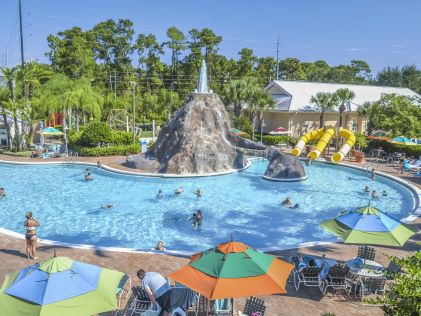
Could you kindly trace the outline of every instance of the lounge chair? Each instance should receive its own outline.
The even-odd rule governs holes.
[[[384,273],[387,279],[389,280],[393,280],[396,276],[398,274],[401,272],[402,267],[398,265],[392,261],[390,261],[388,266],[385,268]]]
[[[323,294],[322,282],[320,277],[320,273],[322,269],[321,267],[311,267],[307,266],[300,271],[298,271],[294,275],[294,285],[296,290],[298,291],[301,283],[308,287],[319,287]]]
[[[128,312],[132,311],[131,312],[130,316],[132,316],[136,313],[144,312],[145,311],[149,310],[152,304],[146,292],[140,287],[132,287],[132,297],[130,305]]]
[[[215,316],[213,315],[222,316],[232,316],[231,303],[231,299],[223,299],[211,301],[202,295],[198,295],[196,302],[193,307],[189,309],[190,312],[194,312],[195,315],[206,315],[206,316],[210,315]]]
[[[117,289],[118,307],[121,308],[121,299],[122,297],[127,298],[130,292],[131,284],[131,277],[125,274],[120,281],[120,282],[118,285]],[[125,288],[125,287],[128,282],[128,289]]]
[[[332,288],[334,291],[339,290],[345,290],[349,287],[348,286],[346,282],[346,277],[348,273],[349,269],[349,267],[343,264],[337,264],[331,267],[330,268],[328,274],[326,278],[322,284],[323,288],[323,294],[326,294],[326,292],[328,288]]]
[[[361,278],[351,280],[347,278],[348,289],[352,289],[356,290],[357,295],[359,295],[363,305],[378,306],[373,304],[364,304],[364,297],[370,294],[377,294],[384,295],[385,291],[386,279],[385,277],[367,277],[369,278],[359,279]]]
[[[370,247],[365,245],[358,247],[358,257],[362,259],[363,260],[374,260],[376,251],[375,251],[374,247]]]
[[[246,302],[243,313],[247,315],[251,315],[252,313],[256,313],[256,312],[260,313],[261,316],[265,316],[264,315],[266,308],[266,306],[264,301],[255,297],[251,297],[247,299]]]

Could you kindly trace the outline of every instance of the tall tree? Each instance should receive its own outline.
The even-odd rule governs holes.
[[[248,48],[244,48],[237,54],[241,57],[238,61],[237,66],[236,76],[240,78],[247,77],[254,75],[254,69],[256,65],[257,59],[257,57],[253,54],[253,50]]]
[[[48,45],[50,49],[46,54],[50,61],[54,71],[65,74],[71,78],[79,78],[84,77],[93,78],[96,66],[93,48],[95,39],[92,32],[84,32],[80,27],[72,27],[74,28],[57,33],[57,35],[49,35],[47,38]]]
[[[9,147],[12,147],[12,138],[10,126],[7,115],[6,110],[5,102],[10,98],[10,99],[15,100],[15,91],[14,87],[16,78],[17,68],[13,68],[3,67],[5,68],[0,68],[0,70],[3,75],[2,79],[5,81],[7,86],[9,90],[9,95],[6,94],[6,91],[3,91],[2,94],[3,98],[2,99],[1,110],[4,124],[5,124],[8,141]]]
[[[315,109],[321,113],[320,116],[319,127],[322,128],[325,126],[325,122],[324,118],[326,112],[331,111],[336,107],[338,103],[337,96],[333,93],[318,92],[316,95],[311,97],[310,102],[314,105]]]
[[[280,73],[282,78],[288,80],[306,80],[306,75],[302,66],[299,59],[293,58],[287,58],[280,61]]]
[[[262,124],[263,116],[263,112],[274,108],[274,101],[269,94],[266,93],[259,85],[255,85],[252,89],[250,89],[246,98],[247,106],[247,111],[250,117],[250,121],[252,126],[252,140],[254,140],[255,128],[256,124],[256,120],[259,119],[260,127]]]
[[[341,88],[343,89],[338,89],[335,93],[337,100],[339,104],[339,128],[341,128],[343,123],[343,113],[345,112],[346,108],[346,104],[351,101],[355,98],[355,93],[352,91],[346,88]]]
[[[167,29],[166,34],[170,41],[164,43],[171,51],[171,88],[173,88],[174,82],[174,77],[176,77],[178,85],[180,81],[178,75],[178,68],[179,58],[182,52],[186,49],[185,36],[183,32],[179,30],[174,26]]]

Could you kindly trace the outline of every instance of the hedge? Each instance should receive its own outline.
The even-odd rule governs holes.
[[[139,144],[132,144],[130,145],[123,145],[107,147],[94,147],[96,148],[84,147],[79,150],[80,157],[81,156],[86,156],[84,157],[93,156],[99,156],[122,155],[126,155],[139,153],[140,149],[140,148]]]
[[[397,144],[393,144],[387,141],[383,140],[370,140],[368,145],[368,149],[378,148],[380,147],[387,152],[401,152],[405,153],[408,157],[412,156],[416,158],[420,157],[421,155],[421,145],[417,145],[409,146]]]

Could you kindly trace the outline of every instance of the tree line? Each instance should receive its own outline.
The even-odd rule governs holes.
[[[45,65],[32,60],[23,67],[4,68],[0,70],[4,84],[0,86],[0,113],[7,126],[6,112],[15,120],[21,116],[31,130],[26,132],[24,128],[14,136],[8,132],[8,138],[13,139],[14,147],[19,148],[30,140],[32,134],[32,123],[37,120],[49,118],[54,112],[62,112],[67,120],[69,129],[79,129],[79,125],[93,120],[105,120],[112,109],[126,109],[131,113],[132,103],[136,104],[135,118],[138,122],[156,120],[162,124],[181,104],[183,99],[195,88],[202,59],[207,61],[209,86],[221,96],[226,103],[234,106],[234,112],[237,119],[243,114],[254,124],[264,111],[273,107],[273,102],[259,90],[276,77],[276,60],[273,56],[257,57],[251,48],[246,47],[240,50],[237,58],[228,58],[218,52],[223,38],[209,28],[195,29],[183,32],[174,26],[167,28],[165,40],[159,41],[154,34],[135,33],[133,22],[127,19],[103,21],[85,31],[78,26],[47,36],[49,50],[45,53],[50,62]],[[360,84],[369,84],[408,87],[421,93],[421,71],[412,65],[400,67],[386,67],[374,77],[368,64],[362,60],[351,60],[349,64],[331,66],[326,61],[304,62],[292,57],[279,60],[280,79]],[[170,56],[169,62],[164,62],[164,55]],[[242,108],[246,102],[248,106],[247,112]]]

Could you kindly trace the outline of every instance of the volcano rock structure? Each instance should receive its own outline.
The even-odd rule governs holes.
[[[183,175],[202,175],[220,173],[243,169],[249,165],[245,155],[249,154],[267,157],[270,162],[264,178],[283,180],[300,180],[306,177],[304,169],[297,157],[283,153],[276,149],[270,148],[264,145],[243,139],[230,132],[229,115],[219,97],[213,93],[192,93],[187,98],[183,106],[176,112],[168,123],[161,130],[157,140],[152,149],[144,154],[128,156],[125,164],[130,167],[144,170],[148,172]]]

